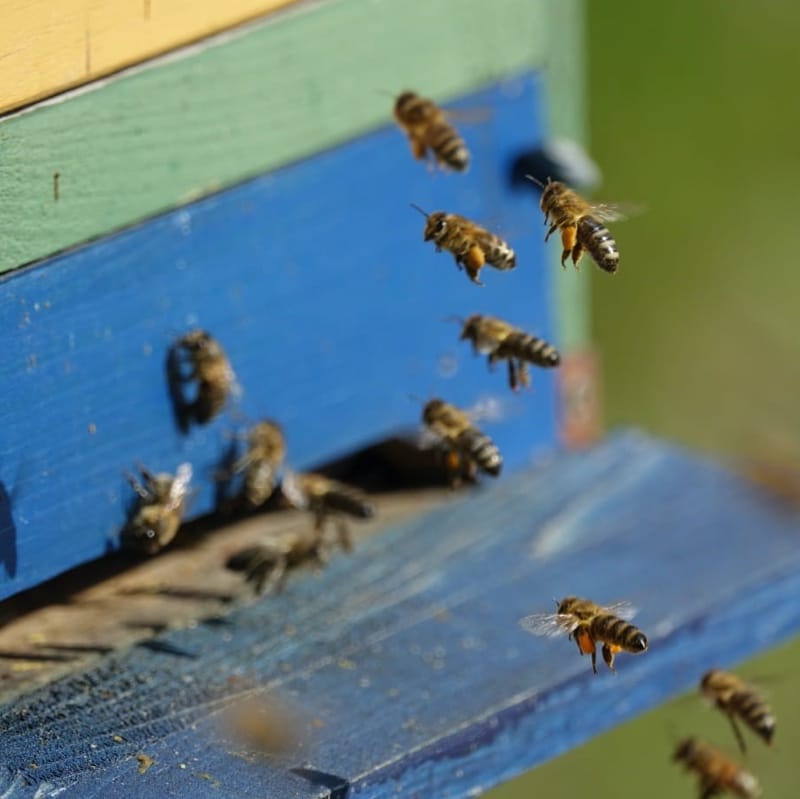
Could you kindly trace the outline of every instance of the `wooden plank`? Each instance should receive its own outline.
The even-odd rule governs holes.
[[[90,81],[159,54],[288,5],[298,0],[229,0],[222,4],[209,0],[40,0],[1,0],[0,5],[0,66],[0,114]]]
[[[420,404],[408,396],[440,394],[466,407],[483,398],[496,401],[503,418],[482,424],[502,449],[509,471],[555,442],[556,414],[552,374],[537,370],[533,390],[513,398],[501,370],[489,375],[484,358],[475,358],[447,314],[494,313],[552,339],[541,225],[531,225],[535,199],[511,190],[504,169],[540,126],[540,86],[532,75],[507,80],[461,99],[458,107],[483,107],[491,113],[470,135],[477,167],[468,174],[431,177],[422,164],[411,163],[403,136],[391,128],[193,204],[125,232],[0,280],[0,323],[6,332],[0,403],[0,480],[6,491],[0,551],[0,596],[7,596],[105,552],[115,544],[131,493],[121,476],[138,459],[154,470],[173,470],[184,459],[193,463],[197,489],[190,515],[207,513],[213,504],[212,477],[242,420],[273,416],[285,426],[291,462],[300,469],[333,458],[406,427],[416,427]],[[165,355],[176,334],[198,324],[219,338],[245,391],[241,403],[209,425],[184,436],[175,428],[165,381]],[[407,204],[413,200],[424,207],[456,210],[498,229],[513,243],[520,265],[512,272],[489,271],[480,290],[455,268],[452,258],[422,241],[423,219]]]
[[[800,553],[796,545],[797,519],[725,472],[682,451],[636,435],[624,435],[587,454],[564,457],[550,467],[522,474],[367,541],[349,557],[336,557],[317,579],[298,577],[284,594],[232,612],[224,621],[162,635],[159,648],[136,649],[38,691],[0,711],[5,771],[0,772],[0,787],[8,799],[36,796],[95,797],[113,790],[121,795],[264,796],[308,796],[315,786],[290,784],[290,767],[302,765],[341,780],[340,796],[468,797],[533,766],[691,686],[709,665],[726,666],[800,631]],[[649,637],[650,649],[644,656],[619,656],[617,674],[594,674],[570,641],[538,639],[518,628],[520,616],[552,607],[551,597],[573,592],[603,601],[627,598],[641,608],[637,622]],[[306,747],[282,764],[245,763],[218,731],[219,711],[232,697],[252,695],[253,687],[289,698],[308,719]],[[157,764],[142,777],[132,756],[143,751]],[[213,775],[214,785],[197,774]]]
[[[500,0],[490,5],[480,0],[437,0],[426,5],[424,25],[402,0],[337,0],[285,15],[150,64],[0,121],[0,271],[7,270],[114,230],[250,176],[296,161],[391,120],[391,99],[385,95],[410,86],[438,99],[457,96],[542,62],[557,38],[544,25],[545,0]],[[396,136],[393,151],[405,158],[405,145]],[[53,177],[58,174],[58,200]]]

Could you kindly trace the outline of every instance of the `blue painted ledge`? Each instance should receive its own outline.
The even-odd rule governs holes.
[[[591,452],[560,457],[546,467],[499,481],[458,502],[368,540],[350,556],[337,556],[321,576],[295,575],[280,597],[267,597],[218,621],[163,635],[161,651],[139,647],[106,658],[84,673],[57,682],[1,709],[0,796],[7,797],[253,797],[464,797],[511,777],[692,685],[706,667],[730,665],[800,630],[800,557],[798,516],[786,513],[730,474],[683,451],[637,435],[620,435]],[[619,655],[617,676],[602,670],[596,677],[570,641],[533,638],[517,626],[523,614],[552,607],[552,597],[574,592],[601,601],[629,599],[641,609],[637,622],[649,637],[650,651],[638,657]],[[248,762],[216,734],[219,710],[244,682],[280,692],[313,720],[306,748],[287,764]],[[135,754],[145,753],[156,761],[145,774],[139,774]],[[312,782],[289,769],[304,766],[328,777]]]

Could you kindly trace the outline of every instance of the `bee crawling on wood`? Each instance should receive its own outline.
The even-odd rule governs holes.
[[[502,470],[502,458],[499,450],[492,440],[478,429],[474,424],[468,413],[438,398],[433,398],[424,404],[422,414],[422,422],[428,434],[434,438],[446,453],[446,463],[450,477],[450,482],[453,487],[457,487],[464,475],[469,482],[474,482],[478,470],[496,478]]]
[[[479,270],[486,264],[503,271],[514,269],[516,265],[516,256],[511,247],[501,238],[475,223],[459,215],[437,211],[429,214],[415,204],[411,206],[427,218],[423,234],[424,241],[434,241],[437,253],[445,249],[454,256],[457,267],[465,269],[470,280],[477,285],[483,285],[478,278]]]
[[[592,671],[597,674],[596,659],[596,644],[601,642],[603,659],[610,671],[614,671],[614,656],[620,651],[638,654],[646,651],[648,647],[647,637],[627,620],[634,616],[636,611],[628,602],[622,602],[607,606],[600,606],[588,600],[569,595],[557,603],[557,609],[555,614],[542,613],[534,614],[521,619],[520,624],[524,630],[533,634],[552,637],[567,633],[570,640],[575,639],[580,655],[591,654]]]
[[[736,675],[717,669],[711,669],[702,676],[700,684],[700,692],[715,705],[729,720],[741,752],[747,753],[744,738],[736,722],[737,717],[770,746],[775,731],[776,721],[774,713],[765,700],[755,688]]]
[[[169,387],[179,424],[185,430],[191,420],[200,425],[206,424],[220,413],[228,401],[241,393],[236,378],[225,353],[218,341],[202,329],[193,329],[177,340],[169,350],[167,365]],[[186,383],[195,383],[196,392],[193,398],[187,395],[185,387]]]
[[[266,419],[253,425],[243,437],[246,439],[246,448],[243,454],[236,458],[234,448],[228,468],[220,471],[220,480],[224,481],[237,476],[241,477],[241,485],[231,504],[250,510],[254,510],[264,505],[274,494],[286,452],[285,442],[282,429],[276,422]]]
[[[623,214],[615,206],[588,202],[577,193],[561,182],[548,179],[546,184],[542,184],[534,177],[526,176],[542,189],[540,204],[545,224],[550,224],[545,241],[557,230],[561,231],[562,249],[561,263],[563,268],[569,256],[576,268],[584,251],[588,253],[597,266],[609,273],[616,273],[620,256],[616,242],[603,223],[623,219]]]
[[[461,340],[470,340],[474,353],[487,354],[490,367],[498,361],[506,360],[508,367],[508,379],[510,388],[515,391],[521,386],[525,387],[529,385],[528,364],[532,364],[545,368],[554,367],[560,365],[560,356],[557,350],[544,339],[532,336],[502,320],[478,314],[474,314],[462,321]]]
[[[763,793],[756,777],[743,769],[736,763],[714,747],[690,737],[678,742],[673,754],[673,760],[683,764],[687,771],[692,771],[697,774],[699,783],[699,799],[709,799],[720,794],[727,792],[742,799],[758,799]]]
[[[125,477],[138,497],[138,503],[121,534],[121,544],[127,548],[151,555],[158,553],[173,540],[180,526],[186,507],[193,467],[188,463],[182,463],[174,476],[168,473],[153,474],[141,465],[137,467],[142,481],[127,472]]]
[[[411,91],[404,91],[396,99],[394,107],[394,115],[398,124],[408,137],[413,157],[418,160],[428,157],[436,164],[443,168],[449,168],[462,173],[468,169],[470,157],[465,143],[448,120],[447,113],[431,101],[422,97]]]

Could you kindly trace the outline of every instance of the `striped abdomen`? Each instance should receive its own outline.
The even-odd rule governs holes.
[[[602,614],[592,618],[589,625],[589,633],[594,640],[601,641],[612,646],[616,646],[625,651],[633,653],[643,652],[647,650],[648,645],[646,636],[636,627],[629,622],[610,614]]]
[[[487,263],[498,270],[507,270],[514,269],[516,265],[516,257],[512,248],[504,241],[497,236],[488,233],[479,241],[479,245],[483,251]]]
[[[730,712],[735,714],[768,744],[770,744],[775,731],[776,721],[772,709],[760,698],[756,692],[749,690],[735,692],[730,698],[726,708]]]
[[[600,268],[610,273],[616,272],[619,261],[619,254],[616,243],[608,229],[601,223],[590,216],[582,216],[578,222],[577,229],[577,242],[592,258]]]
[[[321,498],[321,502],[325,510],[343,513],[358,518],[371,518],[374,514],[374,506],[364,497],[359,493],[355,491],[337,487],[326,492]]]
[[[445,123],[438,123],[430,126],[426,133],[425,140],[439,162],[444,164],[457,171],[465,171],[469,165],[470,156],[465,143],[452,126]]]
[[[456,443],[459,449],[468,455],[482,471],[492,476],[499,476],[502,466],[502,459],[499,450],[489,437],[474,428],[468,428],[458,435]]]
[[[554,367],[560,364],[560,356],[557,350],[544,339],[536,337],[520,332],[515,332],[508,335],[497,350],[498,357],[510,357],[544,367]]]

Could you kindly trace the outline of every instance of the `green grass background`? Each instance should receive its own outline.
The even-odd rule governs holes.
[[[613,278],[592,270],[592,310],[594,338],[603,360],[606,425],[632,425],[721,457],[736,457],[767,448],[800,455],[800,266],[797,253],[800,227],[800,3],[795,0],[674,0],[666,4],[623,0],[587,0],[590,150],[605,171],[601,199],[644,204],[647,212],[613,228],[622,253],[620,272]],[[696,799],[696,784],[668,761],[675,736],[691,732],[736,750],[725,720],[696,700],[684,698],[617,728],[489,794],[494,799],[591,796],[597,799]],[[768,692],[779,716],[775,749],[768,750],[755,740],[747,763],[760,778],[768,799],[796,799],[800,794],[800,763],[795,752],[800,742],[800,642],[794,641],[741,667],[741,674],[769,676]]]

